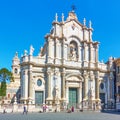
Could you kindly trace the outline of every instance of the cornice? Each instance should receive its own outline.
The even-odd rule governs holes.
[[[120,64],[120,58],[117,59],[113,61],[116,63],[116,65]]]
[[[61,40],[65,38],[64,36],[63,38],[63,34],[61,37],[56,35],[52,36],[54,35],[48,34],[45,36],[45,40],[46,39],[50,38],[54,40],[55,39]]]

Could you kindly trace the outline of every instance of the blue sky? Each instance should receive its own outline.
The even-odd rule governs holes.
[[[99,41],[100,43],[99,54],[99,58],[100,62],[102,60],[107,61],[108,57],[112,56],[118,58],[116,57],[120,57],[120,9],[119,4],[120,6],[120,1],[118,0],[1,0],[0,3],[0,68],[6,67],[10,70],[11,70],[12,60],[16,51],[18,51],[19,57],[23,54],[24,49],[28,50],[29,52],[29,46],[32,44],[35,49],[34,55],[37,55],[41,46],[43,46],[44,42],[45,42],[44,37],[50,30],[52,25],[51,24],[54,19],[55,13],[58,13],[59,19],[61,18],[61,14],[64,13],[66,19],[69,11],[71,11],[71,6],[73,3],[76,7],[76,13],[80,22],[82,23],[84,16],[86,19],[88,25],[88,21],[91,20],[94,31],[93,34],[93,40],[95,41]]]

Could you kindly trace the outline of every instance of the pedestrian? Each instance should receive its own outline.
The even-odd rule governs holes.
[[[47,108],[46,104],[45,103],[45,113]]]
[[[6,112],[6,107],[4,107],[3,112],[4,115]]]
[[[72,106],[71,111],[74,112],[74,106]]]
[[[23,110],[23,114],[26,113],[27,115],[27,110],[25,105],[24,104]]]
[[[43,104],[43,112],[45,112],[45,106]]]

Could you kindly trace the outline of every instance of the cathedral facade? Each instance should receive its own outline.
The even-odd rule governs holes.
[[[93,109],[100,110],[102,105],[112,106],[111,107],[115,106],[116,98],[119,102],[119,94],[116,95],[118,88],[116,88],[116,78],[115,80],[116,72],[115,62],[118,66],[120,62],[114,60],[114,58],[110,57],[107,63],[99,62],[99,42],[92,39],[92,34],[93,30],[92,25],[90,20],[88,28],[84,18],[83,23],[79,22],[77,16],[74,11],[70,11],[68,15],[67,19],[65,19],[63,13],[59,23],[57,13],[55,19],[52,24],[52,28],[50,31],[50,33],[45,36],[46,41],[43,47],[41,47],[40,51],[37,56],[33,56],[34,50],[33,46],[30,46],[30,51],[28,55],[25,49],[24,54],[19,60],[17,53],[13,60],[13,66],[12,64],[13,73],[17,76],[19,70],[20,87],[19,85],[20,91],[20,100],[18,97],[21,103],[33,105],[38,104],[45,104],[51,107],[57,106],[58,109],[67,108],[74,106],[75,108],[86,109]],[[117,86],[120,85],[118,82]]]

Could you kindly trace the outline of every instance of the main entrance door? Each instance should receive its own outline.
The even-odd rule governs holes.
[[[35,91],[35,104],[43,104],[43,91]]]
[[[77,101],[77,88],[69,88],[69,107],[74,106],[76,109]]]

